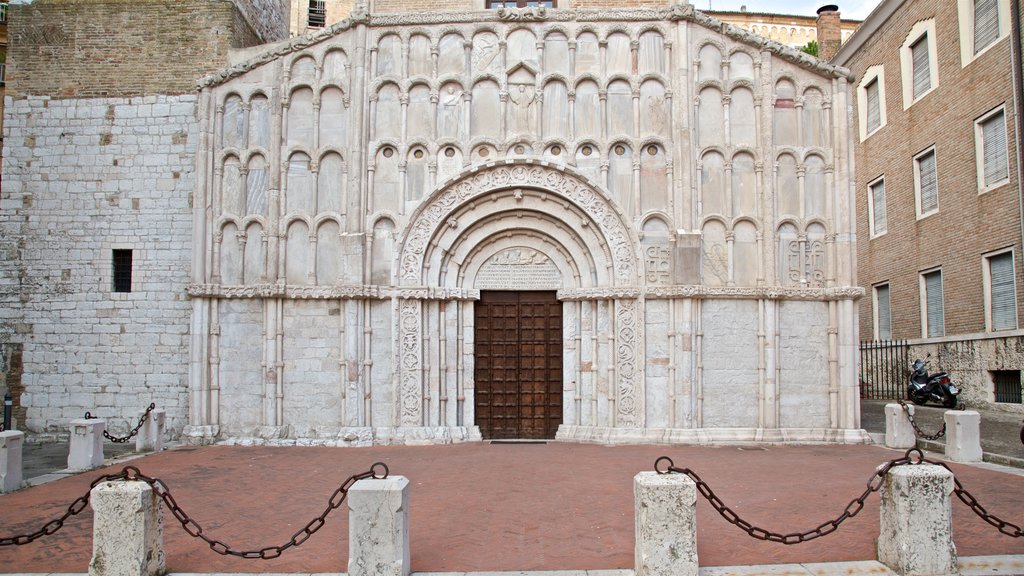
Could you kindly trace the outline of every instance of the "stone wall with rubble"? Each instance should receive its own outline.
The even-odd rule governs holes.
[[[1016,331],[1009,334],[968,334],[928,340],[909,340],[908,358],[911,362],[917,358],[929,360],[928,372],[933,373],[941,370],[949,372],[951,379],[961,388],[960,403],[967,407],[980,407],[1024,415],[1024,406],[1020,403],[1019,366],[1024,365],[1024,331]],[[999,371],[1008,371],[1011,385],[1007,387],[1007,398],[998,401],[995,378]]]

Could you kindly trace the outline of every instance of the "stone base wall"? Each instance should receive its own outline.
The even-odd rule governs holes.
[[[0,203],[0,228],[17,256],[0,264],[0,309],[6,310],[0,335],[22,349],[24,391],[16,401],[24,408],[24,425],[30,433],[64,432],[70,419],[82,417],[85,410],[107,419],[111,430],[124,432],[137,421],[138,411],[152,402],[168,413],[168,430],[180,430],[187,417],[186,386],[190,306],[183,291],[190,264],[193,175],[197,135],[196,96],[154,96],[125,99],[82,99],[52,100],[41,96],[7,101],[5,126],[8,131],[3,157],[3,194]],[[112,291],[112,249],[133,250],[131,292]]]
[[[995,402],[995,388],[992,378],[992,371],[1015,371],[1019,373],[1024,365],[1024,331],[1015,331],[1009,334],[997,336],[989,334],[973,336],[961,336],[930,340],[915,340],[910,342],[909,356],[911,363],[915,358],[927,359],[929,373],[948,371],[954,383],[961,387],[960,403],[969,407],[980,407],[1024,415],[1024,404]]]

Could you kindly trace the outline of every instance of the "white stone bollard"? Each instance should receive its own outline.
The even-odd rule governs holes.
[[[350,488],[347,498],[349,510],[349,553],[348,576],[410,576],[410,556],[408,520],[408,504],[409,482],[404,476],[392,476],[384,479],[364,479],[357,482]]]
[[[104,462],[103,443],[103,433],[105,429],[105,419],[93,418],[91,419],[76,419],[71,421],[70,430],[70,446],[68,460],[68,470],[84,470],[101,466]]]
[[[976,411],[957,411],[951,410],[944,413],[944,420],[946,427],[946,435],[945,454],[948,459],[957,462],[978,462],[982,461],[983,454],[980,443],[980,414]]]
[[[20,488],[23,481],[23,470],[22,449],[24,437],[24,431],[0,431],[0,493],[12,492]]]
[[[165,573],[165,558],[162,546],[162,521],[159,498],[148,483],[137,481],[108,481],[99,484],[91,490],[91,504],[94,510],[93,545],[93,555],[89,565],[89,576],[156,576]]]
[[[149,416],[140,429],[136,437],[136,451],[141,452],[149,451],[156,452],[163,450],[164,446],[164,440],[166,416],[165,410],[159,409],[152,410]],[[146,412],[140,411],[140,417]]]
[[[634,477],[635,519],[635,576],[698,576],[698,562],[696,540],[696,483],[684,474],[659,474],[655,472],[641,472]]]
[[[953,474],[941,466],[921,464],[894,467],[888,473],[881,488],[880,531],[878,542],[878,560],[899,575],[925,575],[958,574],[958,565],[956,550],[952,540],[952,525],[951,494],[954,487]]]
[[[913,415],[916,407],[908,404],[906,412],[900,404],[886,404],[884,409],[886,418],[885,439],[885,446],[890,448],[903,449],[915,448],[916,444],[916,435],[908,417]]]

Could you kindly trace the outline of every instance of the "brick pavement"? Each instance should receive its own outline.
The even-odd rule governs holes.
[[[424,572],[495,570],[613,569],[633,566],[633,514],[632,477],[640,470],[650,470],[656,457],[666,455],[700,473],[729,506],[751,522],[776,531],[802,531],[837,516],[850,499],[860,494],[877,464],[901,454],[875,446],[679,447],[651,446],[614,447],[553,443],[545,445],[469,444],[451,446],[347,448],[190,447],[154,454],[131,462],[145,473],[165,480],[180,504],[211,534],[243,549],[281,544],[322,509],[336,485],[380,459],[411,481],[410,506],[412,568]],[[829,537],[794,547],[755,541],[720,519],[703,500],[698,506],[698,545],[702,566],[861,560],[873,559],[878,529],[878,497],[873,495],[862,513]],[[347,517],[341,510],[331,515],[326,526],[301,547],[268,562],[221,557],[186,535],[170,518],[164,533],[168,568],[174,572],[343,572],[347,561]],[[91,513],[70,521],[58,535],[21,547],[0,548],[0,570],[7,572],[85,572],[91,551]],[[0,536],[32,531],[60,513],[99,473],[118,469],[112,466],[0,497]],[[993,512],[1018,521],[1024,514],[1024,476],[969,466],[950,465],[964,484]],[[955,537],[959,555],[1024,554],[1024,543],[1001,535],[954,501]]]

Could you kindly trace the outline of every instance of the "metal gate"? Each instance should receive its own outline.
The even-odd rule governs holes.
[[[905,397],[907,384],[910,372],[909,345],[906,340],[896,340],[894,341],[883,341],[861,342],[860,347],[860,394],[863,399],[900,399]]]

